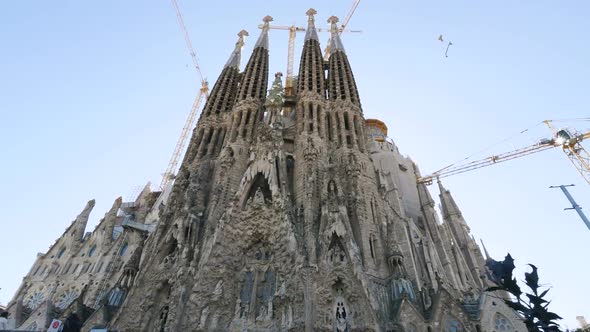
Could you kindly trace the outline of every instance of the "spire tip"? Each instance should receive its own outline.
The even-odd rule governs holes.
[[[339,22],[339,18],[336,16],[332,16],[328,18],[327,22],[331,24],[337,24]]]
[[[242,38],[250,35],[249,34],[248,31],[247,31],[243,29],[244,30],[242,30],[237,34],[240,39],[244,39]]]
[[[272,20],[273,22],[273,17],[269,15],[268,15],[263,18],[263,22],[266,24],[269,24]]]

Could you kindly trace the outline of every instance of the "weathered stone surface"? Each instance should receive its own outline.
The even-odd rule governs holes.
[[[295,98],[285,98],[278,73],[268,98],[263,98],[268,80],[267,28],[242,73],[238,72],[241,38],[209,96],[173,186],[161,194],[144,191],[135,203],[122,203],[120,198],[92,234],[82,237],[91,203],[51,249],[38,259],[10,306],[21,327],[46,325],[49,318],[63,316],[75,310],[85,312],[85,331],[97,325],[127,331],[493,331],[495,317],[506,318],[515,330],[525,331],[517,316],[500,302],[485,295],[484,260],[454,199],[441,183],[442,222],[434,207],[434,201],[426,187],[416,183],[417,167],[411,159],[402,156],[394,143],[387,141],[386,125],[377,120],[365,121],[352,70],[339,37],[335,36],[326,79],[321,49],[313,31],[305,40]],[[89,264],[89,267],[61,270],[59,265]],[[314,29],[313,10],[309,10],[309,29]],[[155,230],[144,239],[150,223],[157,223]],[[121,225],[123,231],[115,238],[112,231]],[[92,268],[106,263],[109,269]]]

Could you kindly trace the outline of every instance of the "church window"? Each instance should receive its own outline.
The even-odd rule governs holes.
[[[212,139],[215,129],[210,129],[206,140],[203,145],[201,156],[207,155],[206,154],[208,149],[208,145],[209,145]]]
[[[332,127],[331,115],[328,113],[327,112],[325,116],[326,118],[327,132],[328,138],[331,142],[333,140]]]
[[[455,317],[451,316],[447,316],[444,321],[443,326],[443,332],[462,332],[466,331],[463,326]]]
[[[108,301],[109,305],[114,306],[119,306],[122,302],[126,294],[125,290],[122,289],[118,287],[116,287],[116,288],[112,290]]]
[[[375,245],[376,247],[376,240],[374,235],[372,233],[369,237],[369,241],[371,257],[375,263],[376,259],[376,255],[375,254],[376,250]]]
[[[65,309],[78,297],[79,293],[74,289],[69,289],[60,295],[61,296],[57,299],[56,306],[60,309]]]
[[[321,138],[323,135],[322,130],[320,130],[322,127],[322,123],[321,108],[319,105],[317,108],[317,124],[318,132],[320,135]]]
[[[42,291],[36,291],[36,292],[29,296],[25,305],[30,309],[34,310],[35,309],[44,301],[45,297],[45,296]]]
[[[494,316],[494,332],[511,331],[515,331],[514,327],[512,325],[508,319],[503,315],[497,312]]]
[[[39,271],[41,267],[41,265],[39,265],[35,270],[34,274],[32,275],[37,275],[37,274]]]
[[[279,190],[281,187],[280,171],[279,166],[279,159],[277,156],[275,159],[275,167],[277,183]]]
[[[287,182],[289,190],[292,194],[294,191],[294,173],[295,161],[293,157],[291,156],[287,156],[286,160],[287,174]]]
[[[252,291],[253,287],[254,279],[253,273],[250,271],[246,271],[244,275],[243,282],[240,294],[240,318],[244,318],[248,316],[249,312],[249,308],[252,296]]]
[[[251,112],[249,109],[246,114],[245,125],[248,125],[250,120]]]
[[[64,248],[63,246],[59,251],[57,255],[57,257],[58,259],[62,257],[66,250],[65,246]]]
[[[344,122],[345,130],[350,130],[350,128],[348,114],[347,112],[344,112],[343,117],[344,115]]]
[[[119,256],[124,256],[128,248],[128,244],[126,241],[121,247],[119,250]]]
[[[92,257],[94,254],[96,250],[96,245],[95,245],[91,247],[88,252],[88,257]]]

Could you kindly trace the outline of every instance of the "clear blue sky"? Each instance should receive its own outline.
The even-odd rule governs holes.
[[[13,1],[4,3],[0,12],[0,144],[2,152],[0,206],[1,246],[0,303],[8,302],[39,252],[45,252],[91,198],[97,198],[90,231],[118,196],[126,196],[148,181],[159,183],[199,85],[171,6],[168,0],[132,1],[64,1]],[[527,128],[533,129],[487,152],[500,152],[531,143],[534,138],[549,136],[549,131],[537,124],[544,119],[585,117],[589,115],[590,2],[584,1],[362,1],[349,27],[363,30],[363,34],[342,36],[357,81],[366,118],[384,119],[398,147],[417,162],[423,173],[431,172]],[[527,262],[539,265],[541,281],[551,287],[552,309],[565,317],[564,323],[574,328],[576,314],[590,316],[590,291],[588,259],[590,233],[574,213],[562,211],[568,204],[560,191],[548,189],[549,185],[575,183],[572,192],[581,205],[590,209],[589,189],[561,151],[554,150],[447,179],[443,184],[453,192],[476,238],[483,238],[489,250],[498,260],[510,251],[522,273]],[[305,24],[307,8],[316,7],[318,27],[331,15],[345,16],[352,1],[179,1],[205,75],[213,83],[236,42],[236,33],[244,28],[251,32],[244,53],[247,57],[258,34],[257,26],[265,14],[273,15],[276,24]],[[287,32],[271,31],[271,72],[285,71]],[[444,59],[444,45],[437,40],[439,33],[454,43]],[[588,122],[571,124],[582,131],[590,127]],[[298,63],[301,35],[296,53]]]

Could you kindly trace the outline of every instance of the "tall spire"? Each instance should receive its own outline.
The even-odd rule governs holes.
[[[462,217],[461,211],[456,203],[449,190],[445,189],[439,178],[437,181],[440,193],[440,197],[442,212],[445,219],[451,216],[458,216],[464,224],[465,223]]]
[[[305,41],[312,39],[319,41],[319,40],[315,26],[315,20],[314,15],[318,13],[315,9],[311,8],[305,13],[308,17],[308,26],[306,32]]]
[[[274,19],[268,15],[263,18],[264,25],[263,23],[262,31],[255,45],[251,56],[244,70],[244,71],[238,94],[238,101],[244,100],[250,98],[261,101],[264,100],[268,83],[268,63],[269,59],[268,40],[269,23]]]
[[[341,40],[339,35],[339,31],[337,25],[338,19],[336,16],[332,16],[327,20],[331,25],[330,51],[328,77],[328,96],[331,101],[342,100],[346,100],[359,107],[361,106],[358,91],[350,65],[348,60]]]
[[[204,116],[209,116],[213,114],[218,114],[230,111],[233,106],[237,92],[239,80],[239,69],[241,57],[241,49],[244,44],[244,40],[245,36],[248,36],[248,32],[243,30],[238,33],[238,40],[235,45],[235,47],[216,82],[213,87],[204,107],[203,112]]]
[[[339,35],[340,35],[339,30],[337,26],[338,21],[339,23],[339,18],[335,16],[331,16],[327,21],[331,26],[330,30],[331,34],[330,43],[330,50],[332,55],[335,51],[340,51],[345,52],[344,48]]]
[[[488,252],[486,247],[482,239],[480,239],[480,241],[484,250],[484,253],[486,262],[491,259],[492,259],[489,253]]]
[[[93,199],[88,201],[85,207],[81,213],[77,216],[73,223],[73,227],[72,232],[74,235],[75,240],[82,240],[84,236],[87,223],[91,212],[95,205],[95,200]]]
[[[263,23],[262,31],[254,47],[255,48],[261,47],[267,49],[268,51],[269,47],[268,36],[269,25],[272,20],[273,22],[273,18],[269,15],[268,15],[263,18],[264,25]]]
[[[308,25],[300,62],[298,81],[298,93],[300,94],[307,91],[316,93],[324,98],[325,94],[325,83],[323,63],[323,59],[314,22],[314,15],[317,13],[315,9],[311,8],[305,13],[308,15]]]
[[[238,69],[239,70],[240,63],[241,57],[241,50],[244,45],[244,40],[246,36],[250,36],[246,30],[241,30],[238,34],[239,39],[236,43],[235,48],[227,62],[224,68],[227,67],[234,67]]]

